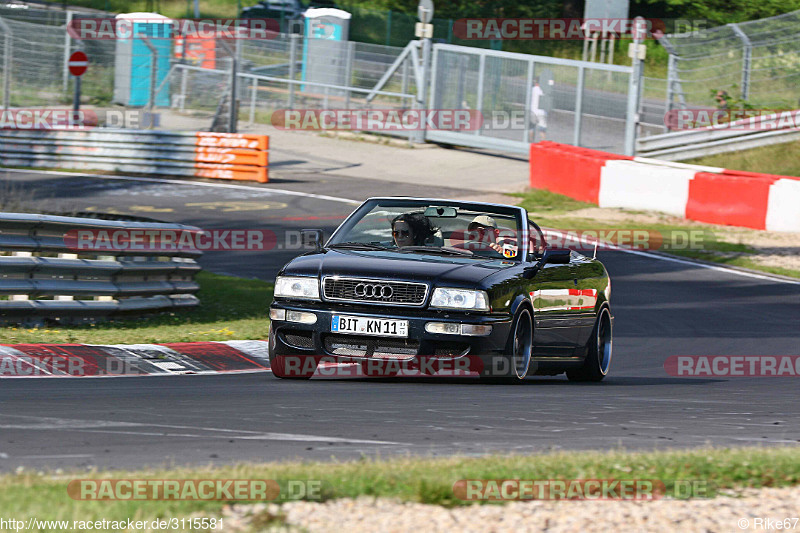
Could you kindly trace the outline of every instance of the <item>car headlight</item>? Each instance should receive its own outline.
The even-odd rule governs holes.
[[[489,311],[488,294],[484,291],[442,288],[436,288],[433,293],[430,305],[430,307],[435,308]]]
[[[275,283],[274,294],[275,297],[302,299],[320,299],[319,288],[319,283],[317,278],[303,277],[278,276]]]

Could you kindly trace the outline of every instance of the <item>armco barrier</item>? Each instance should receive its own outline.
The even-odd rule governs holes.
[[[194,132],[172,132],[93,129],[77,131],[55,130],[0,130],[0,164],[8,166],[23,166],[115,171],[130,173],[143,173],[268,182],[268,136],[260,135]]]
[[[194,259],[202,253],[191,248],[172,252],[125,249],[109,251],[79,251],[69,247],[64,237],[68,232],[78,230],[106,231],[123,230],[171,230],[179,240],[181,232],[197,232],[198,228],[177,224],[112,221],[81,218],[27,214],[1,213],[0,218],[0,322],[24,322],[48,318],[75,322],[123,314],[197,306],[199,300],[193,295],[199,288],[193,277],[201,269]]]
[[[800,232],[800,178],[772,175],[710,167],[667,162],[643,158],[631,158],[549,142],[541,142],[531,146],[530,169],[530,187],[545,189],[605,207],[654,210],[702,222],[779,231]]]

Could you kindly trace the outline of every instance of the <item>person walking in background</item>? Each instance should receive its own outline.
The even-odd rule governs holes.
[[[540,107],[542,97],[544,93],[540,86],[538,79],[534,84],[531,93],[530,118],[531,118],[530,141],[531,142],[535,141],[537,129],[541,133],[540,140],[546,140],[546,134],[547,124],[546,120],[547,116],[547,112]]]

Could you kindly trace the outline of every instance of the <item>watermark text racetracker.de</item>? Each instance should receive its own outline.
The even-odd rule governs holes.
[[[261,229],[73,229],[64,234],[65,245],[76,252],[133,252],[158,253],[224,251],[245,251],[262,252],[276,250],[311,250],[317,247],[309,233],[297,230],[286,230],[279,234],[272,230]],[[590,253],[596,250],[704,250],[706,243],[714,240],[714,235],[704,229],[687,229],[657,230],[629,228],[542,230],[547,244],[550,248],[568,248],[578,251]],[[447,234],[447,244],[460,246],[466,249],[482,249],[481,234],[465,230],[456,230]],[[515,243],[522,236],[514,230],[504,229],[498,232],[497,239]],[[532,248],[538,237],[531,232]],[[390,240],[389,227],[387,222],[387,239]]]
[[[800,128],[800,110],[752,109],[680,109],[672,110],[665,114],[664,123],[670,130],[686,130],[706,128],[725,129],[736,131],[769,131],[793,128]]]
[[[453,484],[453,492],[456,497],[464,501],[486,501],[571,500],[609,501],[652,501],[667,497],[679,499],[696,498],[711,498],[717,493],[716,485],[706,480],[673,480],[668,483],[659,479],[462,479]]]
[[[67,495],[74,500],[87,501],[244,501],[256,502],[268,501],[321,500],[323,485],[321,480],[300,480],[296,479],[284,480],[260,479],[115,479],[100,478],[96,479],[74,479],[67,484]]]
[[[142,128],[150,115],[140,110],[77,110],[58,108],[31,108],[29,109],[16,109],[0,110],[0,130],[37,131],[87,130],[100,127],[117,128]]]
[[[465,18],[456,20],[453,25],[453,33],[458,39],[467,40],[583,40],[596,35],[611,36],[622,39],[654,39],[670,33],[689,33],[700,38],[711,25],[707,19],[643,19],[643,24],[638,25],[635,19],[623,18]]]
[[[151,39],[173,39],[177,37],[202,40],[213,39],[248,39],[261,40],[274,38],[280,34],[280,24],[277,19],[261,18],[231,19],[170,19],[168,24],[154,23],[154,19],[143,15],[141,18],[131,17],[113,19],[107,18],[74,18],[66,29],[72,37],[81,40],[121,40],[130,39],[134,35]]]
[[[678,377],[800,377],[800,355],[778,355],[774,356],[760,355],[723,355],[703,356],[675,355],[667,358],[664,364],[664,369],[668,375]]]

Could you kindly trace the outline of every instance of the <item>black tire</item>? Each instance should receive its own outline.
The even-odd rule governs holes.
[[[582,367],[567,371],[567,376],[570,381],[587,382],[598,382],[603,380],[608,373],[611,361],[613,336],[611,316],[608,307],[603,307],[598,316],[591,336],[588,342],[586,358]]]
[[[298,380],[307,380],[311,378],[316,370],[319,363],[319,358],[312,356],[278,355],[269,354],[270,367],[274,376],[281,379]]]
[[[505,352],[506,361],[502,369],[493,368],[495,365],[490,364],[482,369],[481,380],[492,383],[517,383],[522,381],[527,375],[533,355],[533,322],[530,310],[523,306],[514,319]]]

